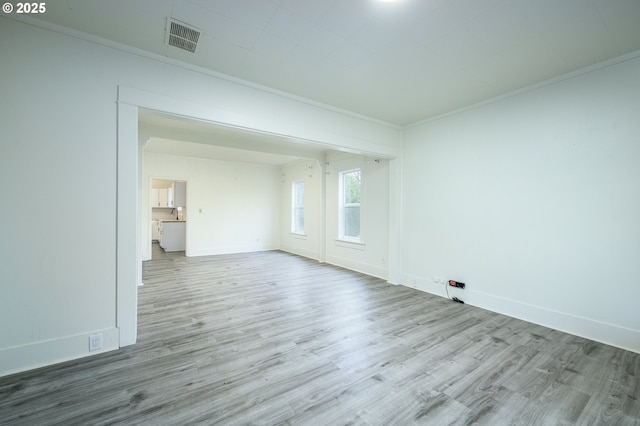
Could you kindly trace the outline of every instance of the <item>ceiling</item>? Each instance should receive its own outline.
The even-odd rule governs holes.
[[[640,0],[399,0],[392,3],[371,0],[48,0],[46,13],[37,18],[202,67],[240,79],[400,126],[404,126],[475,103],[640,49]],[[165,45],[165,28],[169,16],[202,30],[202,35],[194,54]]]

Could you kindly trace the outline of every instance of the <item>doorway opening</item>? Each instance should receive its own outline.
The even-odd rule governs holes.
[[[347,135],[329,143],[323,141],[330,136],[318,131],[306,131],[298,125],[290,126],[253,119],[251,115],[231,117],[222,110],[213,109],[151,93],[120,86],[118,90],[117,160],[116,269],[116,323],[119,330],[119,347],[135,344],[137,339],[137,288],[142,282],[142,261],[144,257],[143,243],[152,239],[140,237],[152,228],[144,223],[146,219],[142,209],[149,204],[141,202],[146,188],[142,178],[144,145],[154,134],[140,120],[140,114],[146,111],[159,116],[163,122],[173,119],[175,125],[165,126],[163,134],[171,139],[210,145],[212,140],[209,132],[190,132],[192,124],[184,125],[184,121],[224,130],[227,137],[217,139],[216,148],[242,148],[248,152],[259,152],[267,145],[272,146],[271,153],[306,158],[319,158],[320,173],[308,173],[324,180],[326,175],[324,168],[326,149],[365,155],[369,154],[394,159],[390,162],[389,173],[394,202],[389,203],[391,231],[391,238],[388,245],[389,254],[382,261],[389,260],[389,275],[395,277],[390,282],[396,282],[400,272],[397,267],[399,226],[399,192],[394,189],[399,186],[400,171],[398,159],[394,157],[395,149],[362,141]],[[327,232],[326,220],[322,222],[319,232],[322,258],[324,258]],[[293,137],[286,134],[306,133],[306,138]],[[323,196],[319,208],[324,214],[326,202]],[[342,149],[338,143],[343,140],[351,147]],[[244,143],[235,137],[240,132]],[[265,138],[274,141],[266,145]]]
[[[149,205],[151,229],[151,259],[170,254],[185,256],[186,251],[187,204],[186,193],[186,181],[152,178],[149,200]]]

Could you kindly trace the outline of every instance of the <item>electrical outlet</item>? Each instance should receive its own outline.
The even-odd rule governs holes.
[[[103,341],[102,334],[97,334],[93,335],[89,335],[89,351],[93,351],[97,350],[102,349],[103,345]]]
[[[458,282],[453,280],[449,280],[448,282],[449,286],[455,287],[459,288],[464,289],[466,285],[464,284],[466,283]]]

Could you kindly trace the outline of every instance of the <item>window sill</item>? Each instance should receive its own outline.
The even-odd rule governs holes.
[[[307,234],[301,233],[291,232],[289,233],[292,238],[301,239],[306,240],[307,238]]]
[[[335,242],[337,246],[360,250],[365,250],[365,243],[360,241],[356,241],[343,239],[336,239]]]

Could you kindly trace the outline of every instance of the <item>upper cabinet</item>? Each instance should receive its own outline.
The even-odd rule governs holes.
[[[151,207],[174,207],[174,203],[173,190],[172,188],[152,188]]]
[[[151,207],[158,207],[160,206],[159,195],[159,188],[152,188],[151,193],[151,199],[150,203]]]
[[[181,181],[156,180],[155,178],[152,182],[151,200],[150,201],[151,207],[169,208],[180,207],[186,207],[186,182]]]
[[[173,187],[174,192],[173,196],[174,200],[174,207],[186,207],[186,182],[174,182],[174,189]]]

